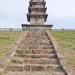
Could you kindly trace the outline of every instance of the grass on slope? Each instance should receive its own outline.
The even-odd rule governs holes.
[[[52,32],[57,42],[58,46],[60,50],[60,51],[65,58],[66,63],[65,64],[74,74],[73,75],[75,74],[75,31],[65,31],[63,32]]]
[[[0,56],[1,56],[7,51],[8,51],[11,46],[15,41],[16,40],[18,39],[22,32],[0,32]]]

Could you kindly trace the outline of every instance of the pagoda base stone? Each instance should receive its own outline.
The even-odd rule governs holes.
[[[26,30],[30,31],[34,31],[33,30],[35,31],[42,30],[52,30],[50,29],[54,26],[52,25],[36,25],[26,24],[22,24],[22,27],[23,31],[28,31]]]

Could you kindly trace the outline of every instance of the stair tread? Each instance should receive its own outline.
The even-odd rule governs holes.
[[[51,72],[53,73],[49,72],[44,72],[46,71],[38,72],[12,72],[10,71],[6,74],[2,74],[5,75],[55,75],[53,74],[58,75],[65,75],[65,73],[61,72]]]
[[[49,54],[30,54],[26,53],[23,55],[39,55],[37,56],[41,55],[39,56],[44,55],[57,55],[55,53],[51,54],[53,53]],[[19,53],[19,55],[20,55],[20,54]]]
[[[46,51],[44,50],[48,51],[52,50],[53,52],[53,49],[31,49],[34,50],[43,50]],[[26,49],[17,49],[20,50],[28,50]]]
[[[12,61],[12,59],[21,60],[53,60],[57,61],[57,59],[51,58],[53,59],[47,58],[23,58],[19,57],[15,57],[11,59]]]
[[[37,58],[12,58],[11,61],[13,63],[30,63],[35,64],[33,63],[40,64],[47,64],[45,63],[49,64],[52,63],[53,64],[57,64],[59,61],[57,59],[53,59],[41,58],[35,59]]]
[[[15,63],[11,63],[7,66],[24,66],[22,67],[26,66],[30,66],[28,65],[33,66],[51,66],[56,67],[54,66],[58,67],[61,65],[53,64],[26,64],[28,63],[24,64]]]

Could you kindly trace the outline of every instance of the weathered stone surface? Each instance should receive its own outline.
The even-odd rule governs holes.
[[[7,71],[20,71],[18,72],[23,71],[24,71],[24,65],[22,64],[23,65],[19,64],[9,64],[6,68]]]

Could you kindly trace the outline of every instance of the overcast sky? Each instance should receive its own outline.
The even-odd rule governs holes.
[[[75,0],[46,0],[46,5],[47,3],[46,7],[48,7],[47,11],[48,15],[49,15],[46,23],[49,24],[53,24],[54,26],[54,28],[62,28],[73,29],[71,28],[75,29]],[[0,0],[0,28],[4,27],[4,28],[8,27],[6,28],[10,27],[8,28],[13,27],[13,28],[16,27],[21,27],[21,24],[25,23],[29,23],[27,21],[26,13],[28,12],[28,7],[27,9],[29,0]]]

